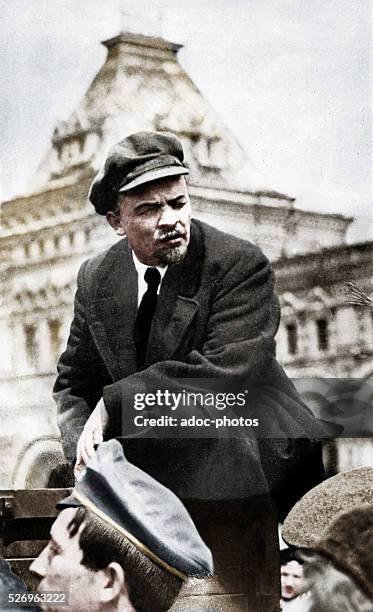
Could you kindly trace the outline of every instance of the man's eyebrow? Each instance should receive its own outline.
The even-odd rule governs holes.
[[[175,202],[182,199],[186,199],[187,197],[187,195],[185,194],[181,194],[174,197],[168,199],[168,202]]]
[[[135,209],[140,207],[143,206],[151,205],[155,205],[159,204],[158,200],[144,200],[136,203],[134,207]]]

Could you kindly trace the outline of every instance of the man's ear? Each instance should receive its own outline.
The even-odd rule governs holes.
[[[120,215],[116,212],[112,211],[108,211],[106,214],[106,219],[110,226],[115,230],[118,235],[123,236],[125,235],[125,231],[120,222]]]
[[[100,601],[103,603],[108,603],[114,601],[120,596],[126,595],[129,598],[124,572],[120,564],[116,562],[111,562],[105,569],[99,570],[102,575],[100,582]]]

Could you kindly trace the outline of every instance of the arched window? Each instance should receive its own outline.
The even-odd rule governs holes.
[[[290,323],[286,324],[287,339],[287,343],[288,351],[289,355],[296,355],[298,351],[298,331],[296,323],[292,322],[294,323]]]
[[[25,343],[27,362],[30,367],[35,367],[35,365],[37,354],[36,331],[36,326],[33,324],[24,324]]]
[[[317,330],[318,350],[321,351],[327,351],[329,347],[329,338],[328,323],[327,319],[323,318],[318,318],[316,321]]]
[[[57,319],[53,319],[48,321],[48,323],[50,334],[51,351],[54,359],[58,358],[60,353],[61,333],[61,321]]]

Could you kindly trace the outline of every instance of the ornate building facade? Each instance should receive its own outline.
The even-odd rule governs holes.
[[[345,246],[345,235],[351,220],[340,215],[324,214],[297,210],[292,197],[275,191],[265,184],[240,146],[220,121],[178,62],[177,53],[179,46],[159,38],[124,33],[103,43],[107,49],[107,58],[76,110],[69,118],[56,126],[50,146],[27,193],[1,205],[0,252],[1,271],[0,333],[2,344],[0,355],[0,409],[2,424],[0,455],[0,487],[45,486],[52,470],[63,461],[51,393],[57,357],[65,346],[72,315],[72,306],[78,267],[84,259],[110,245],[117,238],[103,218],[96,215],[87,200],[88,187],[108,149],[112,144],[131,132],[148,129],[173,131],[182,140],[190,173],[189,188],[195,216],[225,231],[257,243],[275,263],[278,291],[281,297],[283,318],[278,337],[279,358],[291,376],[369,376],[373,342],[372,318],[370,313],[344,304],[343,281],[354,280],[372,294],[372,244]]]
[[[373,242],[345,245],[327,248],[311,254],[280,258],[274,263],[276,278],[277,290],[280,296],[282,319],[277,337],[278,345],[278,357],[284,365],[289,376],[296,378],[302,377],[347,378],[373,378],[373,309],[362,305],[351,304],[346,296],[346,282],[353,282],[368,295],[372,295],[373,285]]]
[[[367,465],[373,465],[373,428],[370,417],[373,406],[373,385],[365,382],[373,377],[373,308],[367,304],[351,304],[346,293],[346,282],[352,282],[369,297],[373,295],[373,242],[332,247],[311,254],[280,258],[274,263],[277,287],[280,298],[282,318],[277,338],[278,359],[285,367],[287,374],[294,378],[299,391],[306,402],[320,418],[333,417],[334,407],[325,409],[325,397],[335,383],[332,379],[354,380],[354,384],[345,391],[347,397],[342,400],[341,411],[336,420],[340,424],[354,430],[354,438],[342,437],[325,448],[326,462],[329,472],[340,471]],[[309,381],[315,378],[323,379],[324,385],[316,385]],[[316,391],[323,390],[324,398],[317,395]]]

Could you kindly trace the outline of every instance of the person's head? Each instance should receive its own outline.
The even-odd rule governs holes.
[[[320,537],[296,553],[303,559],[304,578],[302,590],[305,594],[302,604],[303,612],[373,612],[373,503],[361,503],[355,507],[345,512],[336,512],[336,516],[331,521]],[[348,491],[353,492],[353,483],[347,481],[347,486],[342,490],[335,489],[335,493],[346,498],[350,504],[354,501],[348,499]],[[361,485],[364,474],[353,472],[348,473],[352,480]],[[357,489],[356,495],[358,504],[363,493]],[[334,500],[337,509],[340,505],[340,501],[334,494]],[[371,488],[371,479],[366,479],[366,486]],[[371,492],[366,490],[366,499],[370,500]],[[320,514],[324,511],[320,501]]]
[[[51,541],[29,568],[40,577],[39,592],[48,591],[60,591],[68,593],[70,603],[63,609],[73,612],[81,612],[86,609],[92,612],[132,612],[160,612],[168,610],[177,596],[183,583],[182,579],[160,567],[108,524],[84,507],[64,509],[58,516],[51,529]],[[46,605],[42,609],[53,610],[52,606]]]
[[[282,599],[287,600],[293,599],[299,595],[302,587],[303,571],[302,563],[296,558],[295,553],[292,549],[285,549],[280,552],[281,576],[281,593]]]
[[[339,513],[320,539],[310,547],[311,553],[306,551],[305,556],[305,580],[313,606],[310,610],[317,612],[324,610],[322,606],[329,602],[327,609],[331,611],[352,610],[363,612],[373,612],[373,504],[365,503],[351,510]],[[367,491],[367,498],[371,495]]]
[[[119,196],[117,208],[113,211],[109,211],[106,215],[107,220],[119,235],[127,236],[129,244],[140,261],[149,266],[163,266],[181,261],[186,254],[190,236],[191,207],[186,182],[183,176],[161,178],[144,184],[127,191]]]
[[[342,571],[335,566],[332,562],[322,555],[315,553],[307,552],[307,556],[304,557],[304,577],[302,590],[306,595],[302,601],[302,612],[373,612],[373,602],[362,590],[348,573]]]
[[[129,243],[139,260],[150,266],[162,266],[178,262],[185,256],[189,242],[191,209],[185,177],[189,172],[184,163],[184,156],[181,142],[175,135],[164,132],[138,132],[127,137],[115,145],[109,152],[104,164],[91,185],[89,196],[90,200],[99,214],[106,215],[107,220],[119,235],[127,235]]]
[[[143,471],[127,461],[120,443],[116,440],[110,440],[99,445],[95,454],[90,460],[70,496],[58,503],[57,507],[62,510],[52,527],[50,543],[29,568],[41,578],[39,591],[65,591],[70,593],[70,607],[64,609],[73,612],[134,612],[164,612],[170,608],[187,576],[201,577],[213,574],[212,554],[201,538],[190,516],[181,501],[169,490]]]

